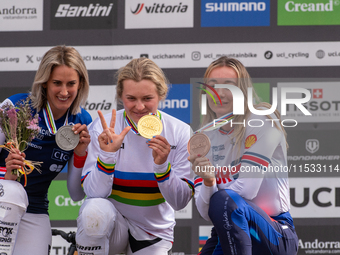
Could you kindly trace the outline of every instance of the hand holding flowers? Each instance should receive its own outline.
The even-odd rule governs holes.
[[[18,182],[23,174],[25,178],[25,187],[26,185],[26,175],[30,173],[35,169],[40,172],[38,167],[43,162],[36,162],[25,159],[24,151],[27,147],[29,142],[33,140],[35,136],[39,134],[40,129],[38,125],[39,119],[38,115],[32,115],[32,110],[29,103],[29,98],[24,101],[20,102],[16,107],[11,104],[4,104],[0,109],[0,127],[6,138],[6,143],[0,147],[5,149],[10,153],[6,160],[6,168],[11,170],[11,174],[16,175]]]

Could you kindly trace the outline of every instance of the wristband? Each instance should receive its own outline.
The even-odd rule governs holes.
[[[75,152],[74,155],[74,159],[73,163],[74,167],[78,168],[82,168],[84,166],[87,156],[87,151],[85,156],[78,156]]]

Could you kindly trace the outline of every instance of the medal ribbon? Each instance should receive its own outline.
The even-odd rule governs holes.
[[[124,111],[124,118],[127,125],[131,127],[132,132],[138,135],[140,135],[138,131],[137,125],[134,122],[126,113],[126,111]],[[149,115],[155,115],[160,118],[161,121],[161,114],[157,109],[157,113],[156,114],[152,113],[149,113]]]
[[[43,110],[43,113],[45,120],[46,125],[50,133],[55,135],[57,132],[57,130],[53,116],[51,108],[48,102],[48,100],[46,106]],[[68,123],[68,117],[69,111],[68,109],[67,114],[65,120],[64,125],[67,125]]]
[[[204,131],[209,131],[217,129],[224,125],[228,124],[234,117],[233,113],[231,112],[227,114],[226,114],[219,118],[207,124],[201,128],[194,132],[194,134]]]

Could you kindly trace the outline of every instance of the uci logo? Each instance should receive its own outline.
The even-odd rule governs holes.
[[[51,158],[60,162],[64,162],[69,160],[70,158],[69,153],[66,153],[66,152],[59,149],[54,149],[52,154]]]

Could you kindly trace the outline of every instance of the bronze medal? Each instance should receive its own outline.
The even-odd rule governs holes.
[[[211,146],[210,140],[208,136],[202,133],[196,133],[189,140],[187,148],[190,155],[201,155],[202,157],[206,155],[209,151]]]

